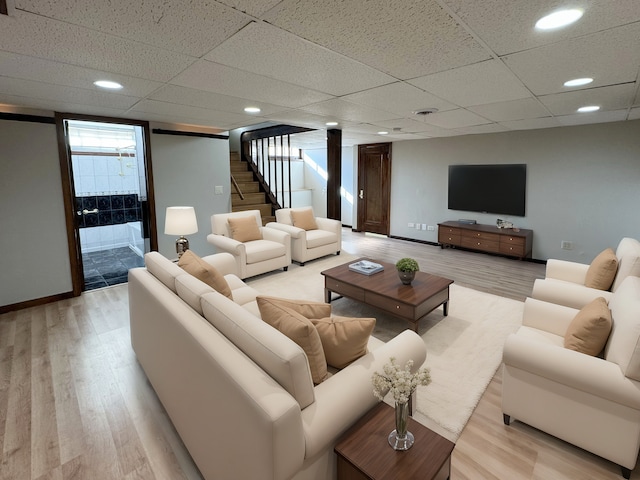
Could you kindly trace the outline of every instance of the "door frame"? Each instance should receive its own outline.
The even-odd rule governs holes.
[[[384,185],[386,185],[386,191],[377,193],[386,196],[383,203],[385,224],[384,225],[385,235],[390,236],[390,210],[391,188],[391,172],[392,150],[392,143],[388,142],[386,143],[366,144],[358,145],[358,156],[357,195],[357,229],[354,231],[368,231],[364,228],[365,218],[365,212],[363,206],[363,199],[360,195],[360,191],[365,190],[364,177],[361,173],[364,168],[364,159],[363,152],[367,149],[386,147],[387,159],[384,165]],[[364,195],[370,193],[365,191]],[[372,232],[376,234],[381,232]]]
[[[149,123],[146,121],[79,114],[55,112],[55,118],[61,176],[66,228],[68,241],[73,296],[79,296],[84,290],[84,278],[78,222],[76,220],[74,199],[75,189],[70,151],[64,125],[65,120],[75,120],[91,122],[110,123],[139,126],[143,131],[143,145],[148,212],[147,219],[149,231],[150,251],[158,251],[157,226],[155,208],[155,199],[153,182]]]

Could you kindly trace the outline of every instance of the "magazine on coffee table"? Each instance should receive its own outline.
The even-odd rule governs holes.
[[[358,273],[369,275],[382,271],[384,268],[383,266],[377,263],[371,262],[366,260],[362,260],[349,265],[349,269]]]

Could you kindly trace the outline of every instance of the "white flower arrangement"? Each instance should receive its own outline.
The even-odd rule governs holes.
[[[374,371],[372,376],[373,392],[376,397],[382,401],[387,392],[391,393],[396,403],[406,403],[419,384],[425,386],[431,384],[430,370],[426,367],[422,367],[415,373],[411,374],[411,369],[413,365],[413,360],[409,360],[403,369],[397,364],[395,358],[391,357],[389,362],[383,366],[384,375]]]

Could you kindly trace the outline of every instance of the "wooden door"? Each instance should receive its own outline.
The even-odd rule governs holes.
[[[358,223],[357,231],[363,231],[389,235],[390,231],[390,188],[391,166],[391,143],[360,145],[358,152],[358,213],[357,217]]]

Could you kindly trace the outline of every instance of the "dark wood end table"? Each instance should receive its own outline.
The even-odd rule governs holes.
[[[382,401],[358,421],[339,439],[334,449],[337,456],[337,480],[389,480],[396,479],[445,480],[449,478],[451,453],[455,444],[418,423],[410,417],[408,429],[415,437],[415,444],[408,451],[396,451],[388,444],[387,437],[395,427],[394,409]]]

